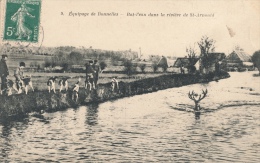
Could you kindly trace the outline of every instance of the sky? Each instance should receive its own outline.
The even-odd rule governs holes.
[[[256,0],[231,0],[227,1],[197,0],[193,1],[189,0],[157,1],[150,1],[146,0],[140,1],[121,1],[115,0],[105,1],[97,0],[93,1],[85,0],[42,0],[41,15],[41,25],[44,32],[42,34],[44,39],[42,45],[45,46],[74,46],[78,47],[83,46],[88,47],[92,46],[94,49],[115,50],[131,50],[139,52],[139,47],[144,57],[153,54],[171,56],[186,56],[186,47],[194,47],[199,54],[197,43],[202,36],[206,35],[216,41],[215,46],[215,52],[231,53],[234,46],[238,45],[242,48],[249,54],[253,55],[253,52],[260,49],[260,1]],[[96,13],[96,16],[69,16],[69,12],[78,13]],[[198,14],[214,14],[214,17],[190,17],[190,13]],[[118,13],[118,16],[97,16],[97,12],[108,13]],[[127,16],[127,13],[145,13],[147,16]],[[162,12],[165,16],[160,16],[154,17],[148,16],[149,13],[161,15]],[[166,16],[168,14],[181,14],[181,17],[173,17]],[[227,28],[228,26],[235,34],[232,38]],[[182,15],[188,13],[188,18]]]

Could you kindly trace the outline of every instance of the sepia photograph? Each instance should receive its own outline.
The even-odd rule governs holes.
[[[260,162],[260,0],[141,0],[76,0],[0,0],[0,150],[0,162],[151,162],[228,162],[255,163]]]

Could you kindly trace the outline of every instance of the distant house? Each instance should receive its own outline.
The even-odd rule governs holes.
[[[173,66],[175,62],[175,60],[170,59],[163,56],[162,56],[160,60],[159,60],[157,64],[159,68],[160,67],[173,67]]]
[[[174,64],[173,67],[180,68],[182,67],[187,69],[191,69],[191,66],[195,67],[194,68],[193,72],[194,71],[199,69],[199,62],[198,62],[200,58],[177,58],[177,59]]]
[[[237,49],[235,50],[227,56],[225,61],[226,61],[228,67],[239,67],[237,68],[242,67],[253,66],[252,59],[251,61],[251,56],[249,56],[246,52],[245,53],[243,49]]]
[[[187,67],[191,65],[194,65],[198,62],[199,58],[177,58],[177,59],[174,64],[173,66],[175,67],[179,67],[178,68],[182,66],[185,67]]]
[[[208,64],[207,62],[208,66],[207,69],[201,69],[202,73],[206,73],[207,71],[207,73],[211,72],[215,72],[220,70],[220,66],[222,62],[226,57],[225,53],[208,53]]]

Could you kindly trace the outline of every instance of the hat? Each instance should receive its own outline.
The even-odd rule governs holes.
[[[93,60],[90,60],[89,63],[93,63]]]
[[[9,57],[6,55],[2,55],[2,58]]]
[[[25,63],[24,62],[20,62],[20,67],[25,67]]]

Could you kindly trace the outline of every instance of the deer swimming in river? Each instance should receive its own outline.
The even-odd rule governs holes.
[[[200,101],[206,97],[208,90],[207,92],[207,88],[204,92],[204,90],[202,90],[202,94],[199,95],[193,91],[188,93],[189,98],[194,101],[195,105],[194,111],[197,112],[199,112],[201,109],[199,103]]]

